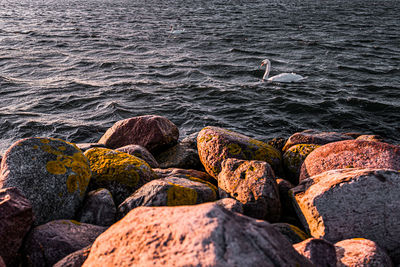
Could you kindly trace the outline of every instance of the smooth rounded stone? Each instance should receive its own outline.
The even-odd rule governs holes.
[[[159,178],[164,178],[172,176],[176,177],[189,178],[197,178],[211,183],[217,186],[217,182],[215,178],[209,175],[208,173],[196,170],[190,169],[170,168],[166,169],[153,169],[153,170]]]
[[[86,223],[103,226],[109,226],[115,223],[117,210],[111,193],[107,189],[101,188],[102,189],[95,190],[88,193],[85,200],[82,208],[78,217],[79,222]]]
[[[197,149],[193,149],[190,144],[178,143],[178,144],[156,155],[156,159],[160,164],[160,168],[175,168],[192,169],[203,170],[204,168],[200,160]]]
[[[362,169],[367,168],[376,168],[400,170],[400,147],[397,146],[379,142],[354,140],[350,140],[327,144],[316,149],[307,156],[301,168],[299,181],[301,181],[307,178],[329,170],[349,168],[358,168]]]
[[[90,252],[91,246],[90,244],[89,246],[74,252],[68,255],[52,266],[54,267],[81,267],[87,258]]]
[[[99,147],[106,148],[104,144],[94,143],[77,143],[75,144],[81,151],[85,152],[85,151],[90,149],[92,148]]]
[[[292,146],[288,149],[286,151],[283,155],[283,167],[286,175],[285,177],[294,184],[298,184],[299,180],[301,166],[308,155],[314,150],[321,145],[309,144],[298,144]]]
[[[101,188],[105,188],[110,191],[117,206],[121,203],[136,190],[146,183],[157,178],[150,166],[143,160],[129,154],[109,149],[101,148],[94,148],[84,152],[90,163],[90,168],[92,172],[92,178],[88,189],[93,190]]]
[[[22,195],[21,191],[16,188],[4,188],[0,190],[0,255],[7,264],[8,265],[12,266],[18,251],[22,244],[23,239],[29,230],[33,221],[32,207],[29,201]]]
[[[385,142],[384,138],[382,136],[378,135],[361,135],[357,137],[356,140],[372,141],[379,142]]]
[[[112,127],[108,129],[98,142],[104,144],[110,148],[117,148],[132,144],[141,145],[153,153],[176,144],[179,137],[179,131],[176,125],[166,118],[161,116],[151,115],[146,115],[144,116],[134,117],[116,122]]]
[[[166,178],[154,180],[146,184],[140,188],[123,202],[118,208],[120,216],[124,216],[133,209],[140,206],[169,206],[192,205],[198,204],[206,202],[211,202],[217,200],[217,191],[216,187],[209,183],[205,182],[200,182],[197,180],[190,180],[186,178],[174,177],[168,177]]]
[[[206,203],[194,206],[164,207],[140,207],[135,209],[97,238],[93,245],[88,258],[84,263],[83,267],[96,266],[212,266],[218,267],[227,266],[313,266],[306,258],[297,253],[289,242],[267,222],[250,218],[227,210],[214,203]]]
[[[27,138],[16,142],[7,150],[1,165],[0,188],[11,187],[17,187],[32,204],[35,220],[35,226],[53,220],[67,218],[73,218],[79,206],[82,202],[91,176],[88,160],[76,146],[63,140],[50,138]]]
[[[214,202],[218,205],[232,212],[235,212],[243,214],[244,212],[243,204],[235,199],[231,198],[224,198]]]
[[[337,261],[338,261],[337,267],[353,266],[356,267],[373,267],[377,266],[382,267],[392,267],[393,265],[391,260],[387,253],[374,242],[363,238],[355,238],[351,239],[348,239],[335,243]]]
[[[299,243],[292,245],[297,251],[299,253],[307,258],[316,266],[332,267],[336,267],[337,265],[336,253],[335,246],[331,243],[323,239],[309,238]]]
[[[24,266],[51,266],[53,265],[68,255],[92,244],[97,237],[107,229],[106,227],[97,226],[89,224],[81,223],[71,220],[56,220],[36,227],[30,232],[25,241],[24,246],[24,253],[26,257]]]
[[[229,158],[233,158],[247,160],[258,160],[268,162],[277,174],[282,173],[281,158],[281,153],[273,147],[265,143],[232,131],[217,127],[209,126],[202,129],[199,133],[197,139],[199,156],[202,163],[208,173],[216,179],[221,170],[221,165],[224,160]]]
[[[159,166],[159,164],[152,154],[145,148],[143,146],[137,145],[126,145],[128,146],[121,147],[115,150],[122,152],[132,155],[144,160],[145,161],[153,168],[158,168]]]
[[[286,223],[273,223],[272,226],[283,235],[293,244],[299,243],[309,238],[310,236],[308,235],[303,231],[299,228],[293,225]]]
[[[398,208],[400,204],[399,194],[400,190],[400,172],[395,170],[373,169],[341,169],[322,173],[304,181],[298,186],[290,190],[294,198],[294,203],[305,227],[309,229],[312,236],[318,238],[323,238],[333,243],[356,236],[363,237],[377,242],[382,248],[386,249],[393,260],[400,263],[400,214]]]
[[[279,220],[281,213],[281,206],[278,188],[275,179],[273,170],[267,162],[259,161],[248,161],[236,159],[228,159],[222,162],[222,169],[218,177],[218,186],[221,198],[225,196],[234,198],[243,204],[244,214],[251,217],[259,219],[264,219],[270,222],[275,222]]]
[[[317,130],[313,130],[309,129],[301,132],[296,133],[289,137],[285,145],[282,150],[284,152],[292,146],[294,145],[301,144],[311,144],[322,145],[334,142],[346,140],[350,140],[354,139],[350,136],[342,133],[334,132],[322,132]]]

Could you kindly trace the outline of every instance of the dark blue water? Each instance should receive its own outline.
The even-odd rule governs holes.
[[[10,144],[19,139],[32,136],[47,136],[61,138],[73,142],[96,142],[109,126],[118,120],[145,114],[156,114],[166,116],[180,128],[182,137],[209,125],[225,127],[262,140],[278,136],[288,136],[294,132],[309,128],[338,131],[355,131],[379,134],[396,143],[400,141],[400,7],[398,0],[281,0],[232,1],[220,0],[195,1],[115,0],[54,0],[46,1],[32,0],[10,1],[0,0],[0,151],[4,151]],[[287,72],[294,72],[309,77],[302,82],[287,84],[261,82],[264,71],[258,68],[264,57],[272,61],[271,75]],[[180,34],[171,33],[171,26],[184,32]]]

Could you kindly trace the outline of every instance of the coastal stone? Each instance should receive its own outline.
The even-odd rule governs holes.
[[[98,236],[108,228],[105,227],[97,226],[78,222],[71,220],[57,220],[35,227],[28,235],[24,244],[24,253],[26,256],[26,261],[24,266],[52,266],[66,256],[74,252],[90,245],[91,245]]]
[[[92,172],[92,178],[88,189],[93,190],[101,188],[105,188],[110,191],[117,206],[136,190],[146,183],[156,178],[156,176],[149,165],[143,160],[129,154],[109,149],[101,148],[93,148],[85,152],[85,154],[90,163],[90,168]]]
[[[282,151],[283,148],[287,140],[287,139],[281,137],[277,137],[272,139],[268,141],[267,140],[267,144],[272,146],[278,150],[278,151]]]
[[[152,154],[145,148],[143,146],[137,145],[126,145],[128,146],[121,147],[115,150],[122,152],[135,156],[145,161],[153,168],[158,168],[159,166],[159,164]]]
[[[54,267],[81,267],[87,258],[90,252],[91,246],[91,245],[88,246],[83,248],[68,255],[52,266]]]
[[[214,202],[218,205],[232,212],[235,212],[243,214],[244,212],[243,204],[235,199],[231,198],[224,198]]]
[[[140,207],[135,209],[97,238],[93,245],[88,258],[84,263],[83,267],[96,266],[223,266],[313,266],[310,262],[295,251],[290,243],[267,222],[230,212],[214,203],[207,203],[194,206],[164,207]]]
[[[187,178],[193,177],[196,178],[209,182],[217,186],[217,180],[213,177],[211,176],[207,173],[201,171],[190,169],[170,168],[166,169],[153,169],[156,174],[159,178],[164,178],[172,176],[176,177]]]
[[[104,144],[94,143],[78,143],[74,144],[82,151],[85,152],[85,151],[90,149],[93,148],[97,147],[106,148]]]
[[[6,265],[1,256],[0,257],[0,267],[6,267]]]
[[[385,142],[384,138],[382,136],[378,135],[360,135],[360,136],[355,139],[358,140],[371,141],[380,142]]]
[[[111,193],[107,189],[101,188],[102,189],[95,190],[88,193],[85,200],[82,208],[78,217],[78,221],[85,223],[103,226],[110,226],[115,222],[116,218],[116,207]]]
[[[224,160],[229,158],[233,158],[247,160],[258,160],[268,162],[277,174],[282,173],[281,158],[281,153],[273,147],[265,143],[246,136],[232,131],[217,127],[208,126],[202,129],[199,133],[197,139],[199,156],[202,163],[208,173],[216,179],[221,170],[221,165]]]
[[[308,235],[303,231],[299,228],[293,225],[286,223],[273,223],[272,226],[283,235],[293,244],[299,243],[309,238],[310,236]]]
[[[336,267],[337,265],[336,253],[335,246],[331,243],[323,239],[310,238],[298,243],[293,245],[297,252],[309,259],[315,266]]]
[[[300,170],[303,163],[306,157],[314,150],[321,145],[307,144],[298,144],[292,146],[288,149],[286,151],[283,155],[283,166],[285,173],[285,178],[297,185],[299,181]]]
[[[302,165],[300,173],[300,181],[312,176],[316,175],[329,170],[349,168],[376,168],[400,170],[400,147],[397,146],[379,142],[355,140],[349,140],[332,143],[319,147],[309,154]]]
[[[322,132],[317,130],[313,130],[309,129],[301,132],[296,133],[289,137],[285,145],[282,150],[284,152],[290,148],[291,146],[299,144],[309,144],[322,145],[334,142],[346,140],[350,140],[354,139],[350,136],[342,133],[334,132]]]
[[[393,265],[391,260],[387,253],[374,242],[370,240],[362,238],[355,238],[351,239],[348,239],[335,243],[336,255],[338,262],[337,267],[353,266],[372,267],[378,266],[383,267],[392,267]]]
[[[281,205],[282,214],[280,214],[284,217],[295,217],[297,216],[292,203],[292,199],[289,194],[289,190],[295,187],[293,184],[286,180],[284,179],[278,178],[274,181],[276,181],[278,187],[279,197]]]
[[[35,224],[38,225],[52,220],[66,218],[73,218],[79,206],[82,202],[91,176],[88,160],[76,146],[63,140],[50,138],[28,138],[15,142],[6,152],[1,165],[0,188],[11,187],[17,187],[31,203],[35,217]]]
[[[180,142],[176,145],[156,155],[156,159],[160,164],[160,168],[175,168],[192,169],[203,170],[204,168],[200,160],[197,149],[192,149],[192,144]]]
[[[218,185],[221,198],[226,194],[230,197],[234,198],[243,204],[244,212],[245,215],[255,218],[268,220],[270,222],[275,222],[280,219],[281,207],[278,188],[275,179],[273,170],[267,162],[259,161],[248,161],[236,159],[228,159],[222,162],[222,169],[218,177]]]
[[[179,131],[176,125],[166,118],[161,116],[151,115],[147,115],[143,116],[135,117],[116,122],[111,128],[109,128],[99,141],[99,143],[104,144],[110,148],[117,148],[132,144],[141,145],[153,153],[176,144],[179,137]]]
[[[22,244],[24,236],[26,235],[30,228],[33,221],[32,207],[30,203],[17,188],[4,188],[0,190],[0,256],[8,265],[12,266],[18,251]]]
[[[186,178],[172,177],[168,177],[166,178],[154,180],[144,185],[122,203],[118,208],[120,215],[124,216],[133,209],[140,206],[169,206],[192,205],[198,204],[206,202],[211,202],[217,200],[217,188],[211,184],[204,181],[198,181],[201,179],[190,180]]]
[[[306,180],[291,190],[299,216],[303,219],[303,224],[310,232],[313,237],[322,238],[334,243],[339,241],[357,236],[366,238],[377,242],[379,246],[386,249],[395,263],[400,263],[400,214],[398,210],[400,203],[399,199],[400,185],[400,172],[395,170],[375,169],[339,169],[325,172]]]

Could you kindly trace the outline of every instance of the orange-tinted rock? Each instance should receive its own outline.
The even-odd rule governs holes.
[[[383,137],[379,135],[360,135],[360,136],[356,138],[356,140],[373,141],[379,142],[383,142],[385,141]]]
[[[14,260],[26,234],[30,228],[33,221],[32,207],[30,203],[17,188],[5,188],[0,190],[0,255],[8,265],[12,266]]]
[[[399,210],[400,172],[395,170],[375,169],[339,169],[325,172],[306,180],[291,190],[299,215],[303,220],[304,227],[309,229],[313,237],[325,239],[333,243],[353,237],[363,237],[374,241],[388,252],[395,263],[400,263],[400,214]]]
[[[81,267],[87,258],[90,252],[91,246],[90,244],[89,246],[74,252],[65,257],[56,263],[53,267]]]
[[[397,146],[379,142],[354,140],[350,140],[327,144],[316,149],[307,156],[301,168],[300,177],[300,181],[323,172],[330,170],[348,168],[376,168],[400,170],[400,147]]]
[[[248,161],[230,158],[222,162],[222,169],[218,177],[218,186],[221,197],[231,197],[241,202],[243,205],[245,215],[255,218],[268,220],[270,222],[275,222],[279,220],[281,213],[281,205],[279,197],[279,193],[273,170],[267,162],[259,161]]]
[[[217,180],[216,182],[215,178],[204,172],[196,170],[190,169],[170,168],[167,169],[153,169],[153,170],[159,178],[164,178],[173,176],[176,177],[188,178],[193,177],[212,183],[217,186]]]
[[[307,258],[316,266],[332,267],[336,267],[337,265],[336,253],[335,246],[331,243],[323,239],[310,238],[294,245],[293,246],[299,253]],[[355,265],[350,265],[353,266]]]
[[[87,246],[91,245],[98,236],[107,229],[107,228],[70,220],[56,220],[36,227],[30,232],[25,241],[24,246],[24,251],[26,258],[25,266],[52,266],[66,256]]]
[[[391,260],[387,253],[374,242],[370,240],[362,238],[352,238],[354,239],[349,239],[338,242],[335,244],[337,261],[338,261],[338,267],[353,266],[373,267],[377,266],[382,267],[392,267],[393,265]]]
[[[351,136],[344,134],[336,132],[323,132],[315,130],[307,130],[300,132],[296,133],[291,136],[290,136],[282,150],[285,152],[289,148],[294,145],[301,144],[311,144],[322,145],[334,142],[346,140],[350,140],[354,139]]]
[[[161,116],[151,115],[146,115],[127,119],[116,122],[111,128],[110,127],[97,143],[105,144],[108,148],[117,148],[132,144],[140,145],[146,148],[152,153],[173,145],[176,144],[179,137],[179,131],[175,124],[166,118]]]
[[[227,210],[213,203],[207,203],[194,206],[166,207],[140,207],[135,209],[97,238],[93,245],[88,258],[84,263],[83,267],[96,266],[294,266],[312,266],[307,260],[295,251],[290,243],[267,222],[250,218]]]
[[[158,162],[156,160],[152,154],[145,148],[143,146],[137,145],[126,145],[128,146],[121,147],[115,150],[122,152],[132,155],[144,160],[145,161],[153,168],[158,168],[159,166]]]
[[[282,173],[281,164],[281,153],[273,147],[265,143],[246,136],[226,129],[209,126],[201,130],[198,135],[197,140],[198,150],[200,159],[207,172],[212,176],[216,178],[221,170],[221,164],[225,159],[232,158],[247,160],[258,160],[268,162],[277,174]]]

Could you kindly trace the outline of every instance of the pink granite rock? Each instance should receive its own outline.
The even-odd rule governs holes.
[[[336,267],[337,265],[336,253],[335,246],[331,243],[323,239],[310,238],[294,245],[293,246],[299,253],[307,258],[316,266],[332,267]]]
[[[152,153],[166,147],[169,147],[177,143],[179,136],[179,131],[176,125],[166,118],[161,116],[151,115],[146,115],[127,119],[116,122],[112,127],[108,129],[98,142],[105,145],[110,148],[117,148],[132,144],[140,145],[146,148]]]
[[[130,154],[144,160],[145,161],[153,168],[158,168],[159,166],[158,162],[156,160],[152,154],[145,148],[143,146],[137,145],[129,145],[115,149],[118,151]]]
[[[290,243],[267,222],[250,218],[227,210],[214,203],[207,203],[194,206],[164,207],[140,207],[135,209],[97,238],[93,245],[88,258],[83,265],[84,267],[95,266],[213,266],[217,267],[228,266],[312,266],[308,260],[296,252]]]
[[[351,140],[332,143],[319,147],[309,154],[302,165],[300,173],[300,181],[323,172],[330,170],[348,168],[376,168],[400,170],[400,147],[385,143],[370,141]]]

